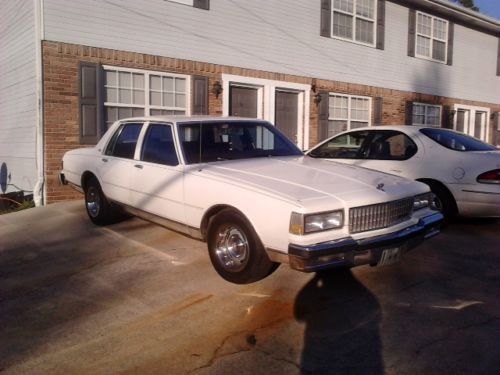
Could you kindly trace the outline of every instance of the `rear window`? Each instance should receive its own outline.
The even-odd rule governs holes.
[[[496,150],[495,147],[470,136],[457,132],[451,130],[435,128],[425,128],[420,130],[424,135],[446,148],[458,151],[485,151]]]

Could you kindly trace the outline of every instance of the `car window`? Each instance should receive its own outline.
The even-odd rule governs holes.
[[[115,133],[111,139],[107,147],[106,151],[106,155],[130,159],[133,159],[138,138],[142,127],[142,123],[127,123],[120,126]]]
[[[494,146],[490,145],[470,136],[461,133],[446,129],[422,128],[420,132],[437,143],[449,149],[457,151],[486,151],[497,150]]]
[[[366,159],[383,160],[405,160],[411,158],[417,151],[417,146],[407,135],[397,131],[389,131],[381,131],[373,132],[373,135],[367,144],[364,154]]]
[[[369,131],[357,131],[335,137],[316,148],[310,151],[309,156],[316,158],[335,158],[356,159],[361,158],[361,149],[369,134]]]
[[[241,121],[226,122],[222,121],[212,121],[204,123],[187,123],[179,125],[179,137],[184,155],[187,163],[209,162],[220,160],[228,160],[252,158],[256,157],[302,155],[301,151],[290,141],[271,125],[263,122]]]
[[[143,145],[141,160],[149,162],[167,165],[171,166],[175,166],[179,164],[174,143],[171,126],[163,124],[150,124],[147,130]]]

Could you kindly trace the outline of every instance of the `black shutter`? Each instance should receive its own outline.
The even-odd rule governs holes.
[[[192,76],[192,115],[208,115],[208,78],[201,76]]]
[[[383,50],[384,49],[385,41],[385,0],[380,0],[378,1],[377,10],[377,26],[376,35],[376,48],[379,49]]]
[[[411,101],[407,101],[405,105],[405,124],[408,125],[412,125],[413,123],[413,102]]]
[[[383,117],[383,98],[381,97],[375,97],[373,101],[373,125],[382,125]]]
[[[320,92],[321,101],[319,102],[318,111],[318,142],[327,138],[328,134],[328,130],[329,108],[329,92]]]
[[[104,122],[103,115],[103,98],[102,91],[103,89],[101,69],[100,65],[94,63],[84,62],[80,62],[79,77],[79,86],[80,120],[80,143],[85,144],[96,144],[102,135]]]
[[[447,65],[452,65],[453,61],[453,51],[454,31],[454,24],[451,22],[449,22],[448,27],[448,37],[447,56]]]
[[[497,56],[497,71],[496,75],[499,76],[500,76],[500,38],[498,38]]]
[[[451,129],[453,126],[452,122],[450,106],[448,105],[444,105],[442,108],[442,118],[441,127]]]
[[[202,9],[207,10],[209,10],[210,6],[210,0],[194,0],[193,3],[193,7]]]
[[[409,9],[408,31],[408,56],[414,57],[415,55],[415,47],[416,41],[415,43],[416,27],[416,11],[413,9]]]
[[[320,29],[320,34],[321,36],[330,38],[331,36],[331,18],[332,14],[331,9],[331,0],[321,0],[321,6]]]

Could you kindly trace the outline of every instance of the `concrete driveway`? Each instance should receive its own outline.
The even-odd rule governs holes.
[[[451,225],[441,234],[411,252],[398,264],[380,268],[361,267],[351,271],[308,274],[292,271],[285,265],[261,282],[243,286],[226,283],[213,270],[204,244],[135,218],[106,228],[94,227],[87,218],[82,202],[69,202],[0,216],[0,372],[7,374],[71,374],[78,373],[259,374],[360,373],[383,374],[500,373],[500,220],[463,221]]]

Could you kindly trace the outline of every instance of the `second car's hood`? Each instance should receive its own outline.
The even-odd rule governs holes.
[[[331,202],[332,198],[345,203],[360,205],[393,200],[422,193],[429,189],[423,184],[387,174],[349,165],[306,157],[274,157],[220,162],[203,165],[202,173],[232,181],[236,184],[242,184],[247,187],[278,195],[284,198],[309,206],[323,205],[326,199]]]

